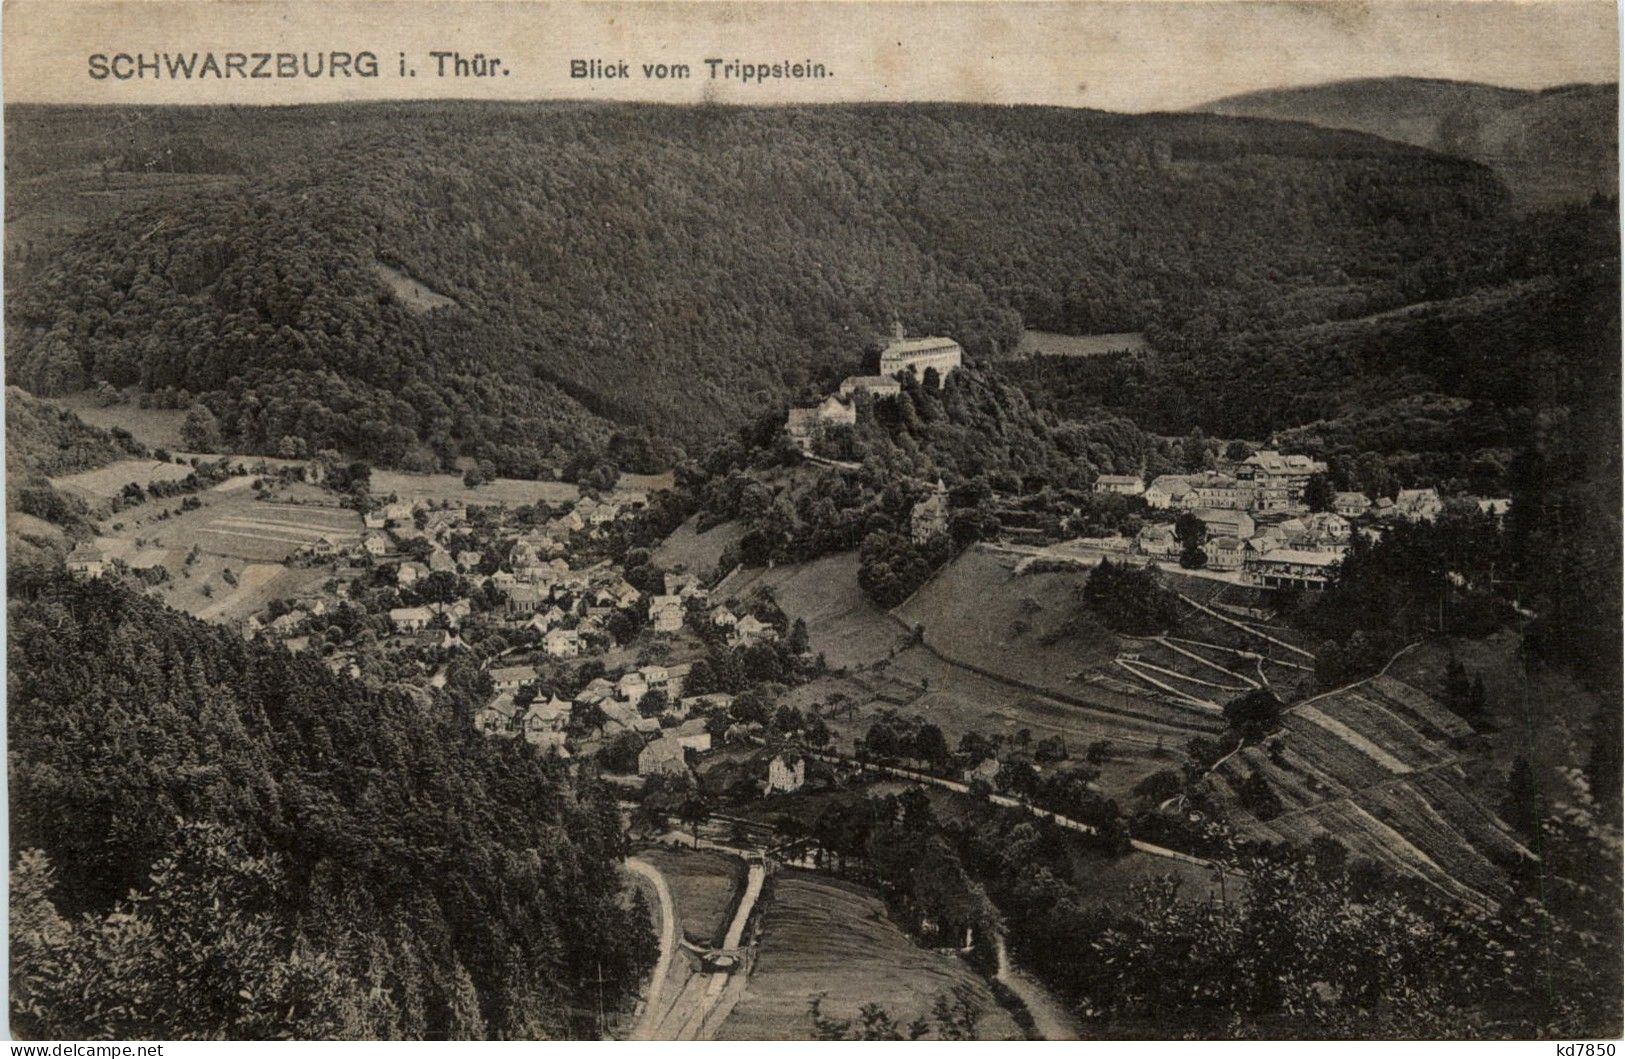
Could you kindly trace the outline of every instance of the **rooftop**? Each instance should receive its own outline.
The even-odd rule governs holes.
[[[951,338],[940,336],[930,336],[920,338],[893,340],[884,349],[885,354],[903,354],[938,351],[949,348],[960,349],[959,344]]]
[[[1273,563],[1288,563],[1317,566],[1328,566],[1338,563],[1342,557],[1334,552],[1320,552],[1286,548],[1269,551],[1262,556],[1259,561]]]

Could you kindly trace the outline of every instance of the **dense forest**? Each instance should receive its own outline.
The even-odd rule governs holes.
[[[968,365],[940,382],[932,371],[924,381],[906,377],[897,398],[857,398],[857,425],[828,429],[815,441],[813,462],[786,439],[780,414],[764,415],[712,448],[703,461],[684,463],[677,477],[679,512],[698,511],[704,524],[736,519],[746,527],[737,549],[724,556],[724,565],[806,560],[863,546],[864,588],[887,607],[897,604],[960,546],[998,533],[1003,517],[1097,533],[1128,526],[1134,506],[1125,498],[1091,491],[1098,474],[1180,469],[1184,445],[1148,435],[1127,420],[1099,412],[1068,421],[1033,406],[1027,395],[992,372]],[[927,546],[912,541],[911,510],[940,481],[947,490],[951,515],[940,540]]]
[[[1394,311],[1283,328],[1150,327],[1155,351],[1084,358],[1038,358],[1010,366],[1009,373],[1066,416],[1099,404],[1120,411],[1153,432],[1182,433],[1195,425],[1220,436],[1264,438],[1273,432],[1360,413],[1368,416],[1430,394],[1472,402],[1479,427],[1470,438],[1446,440],[1452,447],[1492,447],[1520,440],[1523,410],[1590,399],[1610,358],[1608,323],[1618,314],[1618,232],[1615,202],[1598,202],[1486,226],[1455,250],[1473,261],[1474,287],[1467,293],[1418,292],[1417,301]],[[1372,427],[1338,439],[1354,448],[1392,451],[1400,438]],[[1418,441],[1437,442],[1429,428]],[[1429,418],[1450,418],[1438,409]]]
[[[7,386],[5,395],[6,503],[8,513],[32,516],[61,528],[77,538],[90,534],[89,508],[84,501],[56,489],[48,478],[95,468],[122,458],[145,455],[145,449],[123,430],[108,431],[88,425],[71,412],[35,398],[19,388]],[[53,531],[42,536],[14,519],[8,541],[10,562],[29,561],[42,544],[47,551],[61,550],[49,542],[59,539]]]
[[[144,450],[128,433],[121,430],[109,431],[88,425],[71,412],[35,398],[17,387],[7,387],[5,394],[6,428],[6,468],[8,480],[24,479],[34,475],[49,477],[72,474],[131,456],[144,455]]]
[[[99,170],[129,208],[93,220],[7,279],[10,380],[50,393],[106,381],[209,404],[232,447],[273,452],[285,436],[414,467],[468,455],[490,458],[504,474],[533,474],[609,445],[611,420],[694,446],[801,389],[858,369],[895,319],[915,333],[950,333],[977,359],[1009,351],[1024,325],[1071,333],[1135,330],[1273,330],[1365,315],[1466,290],[1478,266],[1453,251],[1504,211],[1505,192],[1482,166],[1351,133],[1198,115],[1125,116],[1073,110],[957,106],[687,109],[623,106],[424,104],[248,110],[8,109],[8,166],[23,213],[55,182]],[[210,179],[189,197],[174,181],[187,168]],[[135,194],[130,182],[153,181],[163,195]]]
[[[13,850],[11,1025],[22,1036],[83,1039],[227,1037],[526,1038],[597,1035],[597,1013],[627,1003],[655,955],[646,908],[626,901],[617,869],[623,839],[613,798],[522,742],[486,741],[467,725],[465,704],[401,688],[367,686],[331,674],[318,661],[247,643],[229,631],[187,618],[114,584],[13,571],[9,607],[8,736]]]

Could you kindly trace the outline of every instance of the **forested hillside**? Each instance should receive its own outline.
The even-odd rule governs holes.
[[[1618,232],[1613,203],[1598,203],[1507,222],[1457,250],[1475,262],[1476,287],[1466,294],[1430,297],[1386,313],[1284,328],[1236,331],[1151,329],[1156,351],[1078,358],[1039,358],[1012,364],[1005,371],[1059,415],[1077,416],[1102,405],[1129,416],[1148,430],[1178,434],[1198,425],[1213,435],[1263,438],[1287,428],[1304,428],[1293,441],[1319,456],[1360,451],[1461,455],[1523,443],[1530,417],[1543,408],[1584,405],[1595,401],[1618,366],[1612,341],[1618,315]],[[1426,414],[1396,433],[1393,418],[1417,418],[1416,399],[1431,396]],[[1451,422],[1469,405],[1469,423]]]
[[[10,380],[40,391],[136,383],[181,402],[203,394],[235,447],[272,452],[285,435],[412,465],[488,455],[504,474],[533,474],[606,447],[613,421],[696,446],[801,388],[857,369],[895,319],[914,332],[954,334],[977,359],[1012,348],[1022,325],[1063,332],[1275,329],[1363,315],[1466,289],[1474,265],[1453,249],[1503,210],[1505,192],[1482,166],[1339,131],[1194,115],[1127,116],[1070,110],[941,106],[780,109],[431,104],[253,110],[8,109],[8,176],[24,219],[55,184],[94,202],[123,195],[129,207],[31,254],[7,287]],[[94,197],[78,184],[87,170],[107,173],[111,188]],[[177,187],[184,170],[220,178]]]
[[[9,608],[8,728],[13,868],[11,902],[11,1028],[26,1038],[330,1037],[395,1038],[595,1036],[599,1004],[612,1011],[632,994],[653,956],[653,938],[642,903],[626,904],[617,870],[621,838],[615,802],[599,788],[572,783],[563,764],[541,758],[524,742],[488,741],[471,730],[457,701],[340,679],[314,659],[247,643],[226,629],[197,622],[116,585],[13,572]]]
[[[1500,175],[1523,203],[1545,205],[1617,193],[1617,141],[1618,87],[1613,84],[1573,84],[1541,90],[1515,89],[1486,84],[1422,78],[1395,77],[1359,79],[1304,87],[1260,91],[1220,99],[1196,109],[1218,114],[1309,122],[1328,127],[1353,129],[1484,162]]]
[[[16,387],[7,387],[5,394],[6,428],[6,466],[8,481],[35,475],[53,476],[71,474],[129,456],[142,454],[142,448],[127,433],[103,430],[86,424],[71,412],[35,398]]]

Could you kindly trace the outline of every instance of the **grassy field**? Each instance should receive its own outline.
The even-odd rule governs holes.
[[[173,452],[183,447],[181,428],[185,418],[185,409],[144,409],[132,404],[124,404],[107,407],[101,406],[89,390],[80,393],[48,399],[59,406],[70,409],[87,424],[105,429],[121,428],[128,431],[138,442],[150,448],[164,448]]]
[[[1047,688],[1071,691],[1079,674],[1108,662],[1118,653],[1118,639],[1087,612],[1078,597],[1088,573],[1072,571],[1018,575],[1013,572],[1017,558],[975,546],[950,563],[895,612],[908,623],[923,626],[926,642],[957,661]]]
[[[1115,857],[1075,846],[1072,853],[1073,876],[1084,901],[1118,911],[1127,911],[1136,907],[1132,886],[1169,876],[1178,882],[1180,896],[1183,900],[1202,903],[1233,901],[1245,892],[1245,879],[1233,873],[1225,874],[1221,885],[1220,873],[1179,860],[1134,851]]]
[[[119,460],[101,467],[51,479],[52,485],[61,490],[95,500],[116,496],[124,487],[133,482],[145,487],[154,481],[172,481],[185,478],[195,470],[191,466],[173,463],[139,459]]]
[[[873,890],[789,868],[774,875],[766,904],[758,956],[742,997],[717,1035],[722,1040],[810,1039],[813,1028],[808,1006],[815,996],[824,995],[823,1012],[842,1018],[854,1016],[862,1004],[876,1002],[901,1022],[928,1016],[935,997],[968,988],[983,1013],[977,1037],[992,1040],[1020,1039],[1020,1032],[1007,1014],[997,1006],[984,981],[959,958],[920,947],[887,918],[883,904]]]
[[[475,488],[466,487],[460,474],[422,474],[374,468],[371,479],[371,492],[377,496],[395,495],[404,500],[451,501],[473,504],[503,504],[511,507],[542,502],[557,504],[576,500],[581,495],[578,486],[565,482],[499,478]],[[626,475],[618,483],[613,495],[623,499],[642,499],[653,488],[659,488],[666,479],[662,476],[636,476]]]
[[[96,543],[110,555],[135,565],[162,565],[171,575],[156,591],[169,605],[209,620],[232,622],[264,608],[272,599],[303,594],[333,575],[325,567],[299,568],[283,564],[300,547],[324,536],[339,546],[354,540],[361,531],[360,517],[348,509],[255,500],[246,490],[217,488],[197,495],[202,507],[183,512],[180,497],[151,501],[122,511],[105,523]],[[190,565],[185,561],[195,547],[198,555]]]
[[[719,943],[727,927],[732,910],[745,879],[746,869],[744,862],[738,858],[710,850],[687,850],[659,847],[639,851],[638,856],[652,864],[666,877],[681,924],[682,934],[697,945],[708,946]]]
[[[240,492],[204,494],[202,507],[162,520],[141,518],[139,508],[121,514],[125,537],[140,531],[159,546],[186,553],[195,545],[201,552],[249,562],[281,563],[302,546],[324,538],[341,546],[360,536],[360,516],[348,509],[259,501]],[[157,506],[176,506],[174,500]]]
[[[1102,789],[1121,797],[1148,773],[1166,767],[1194,734],[1214,734],[1220,726],[1215,717],[1169,706],[1112,674],[1108,666],[1117,649],[1115,636],[1092,627],[1065,630],[1050,643],[1040,643],[1047,630],[1064,627],[1073,611],[1077,573],[1014,575],[1003,557],[979,550],[966,554],[903,610],[928,620],[927,642],[950,645],[953,661],[919,645],[891,653],[903,641],[903,627],[868,601],[857,585],[855,556],[838,554],[812,563],[741,572],[725,587],[733,595],[759,585],[771,587],[788,615],[807,619],[810,642],[834,666],[846,669],[791,690],[787,702],[825,717],[841,749],[849,749],[883,708],[921,714],[942,728],[952,747],[967,730],[1014,738],[1025,729],[1033,740],[1059,735],[1076,752],[1101,739],[1112,745],[1112,757],[1103,765]],[[1033,625],[998,643],[993,632],[1018,619]],[[961,652],[992,676],[955,664]],[[976,600],[973,608],[955,604],[953,600]],[[1056,689],[1048,693],[1010,682]]]
[[[744,527],[736,522],[728,522],[715,526],[702,534],[696,530],[696,518],[692,517],[685,521],[654,550],[653,559],[656,565],[667,570],[682,569],[703,576],[709,576],[716,568],[724,551],[739,541],[744,535]]]
[[[1118,352],[1136,352],[1150,349],[1143,334],[1137,332],[1121,333],[1106,333],[1083,336],[1066,335],[1032,330],[1026,330],[1023,335],[1017,354],[1031,356],[1089,357]]]
[[[393,494],[404,500],[453,501],[518,506],[542,501],[553,504],[576,500],[580,490],[570,483],[508,479],[500,478],[476,488],[465,487],[461,476],[449,474],[421,474],[379,469],[374,469],[371,479],[371,492],[379,497]]]
[[[458,304],[452,299],[435,291],[412,277],[380,262],[375,262],[373,267],[375,272],[383,283],[400,302],[412,311],[422,313],[437,309],[454,307]]]
[[[831,555],[806,564],[787,564],[770,569],[760,568],[743,570],[726,584],[728,595],[741,599],[757,587],[768,588],[789,617],[806,619],[812,652],[824,654],[830,665],[839,668],[867,666],[884,659],[904,640],[907,631],[864,595],[857,581],[858,560],[855,552]]]
[[[1118,654],[1141,645],[1115,636],[1087,614],[1077,596],[1087,572],[1014,573],[1015,557],[975,547],[964,553],[896,611],[904,620],[923,624],[927,650],[913,647],[888,664],[888,673],[926,687],[915,706],[949,730],[972,728],[1010,735],[1027,728],[1035,739],[1058,734],[1076,748],[1104,738],[1118,750],[1102,781],[1110,787],[1126,787],[1167,762],[1154,759],[1157,746],[1174,751],[1195,735],[1216,733],[1223,725],[1217,714],[1180,704],[1112,665]]]

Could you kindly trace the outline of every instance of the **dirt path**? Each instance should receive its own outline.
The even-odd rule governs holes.
[[[996,939],[997,969],[995,977],[1020,999],[1033,1019],[1034,1026],[1040,1038],[1047,1041],[1074,1041],[1082,1039],[1076,1023],[1061,1001],[1010,961],[1003,935],[999,934]]]
[[[703,995],[694,1012],[678,1032],[677,1040],[710,1040],[724,1020],[728,1012],[717,1013],[718,1003],[724,990],[736,972],[718,971],[709,975]],[[721,947],[725,951],[737,950],[741,944],[744,930],[765,881],[765,866],[760,863],[751,863],[748,868],[747,883]]]
[[[661,926],[660,937],[660,954],[650,979],[649,990],[642,1015],[627,1039],[637,1041],[645,1041],[654,1039],[651,1035],[661,1015],[660,1002],[675,949],[677,928],[674,903],[666,878],[651,864],[635,857],[626,861],[627,869],[645,879],[656,889]]]

